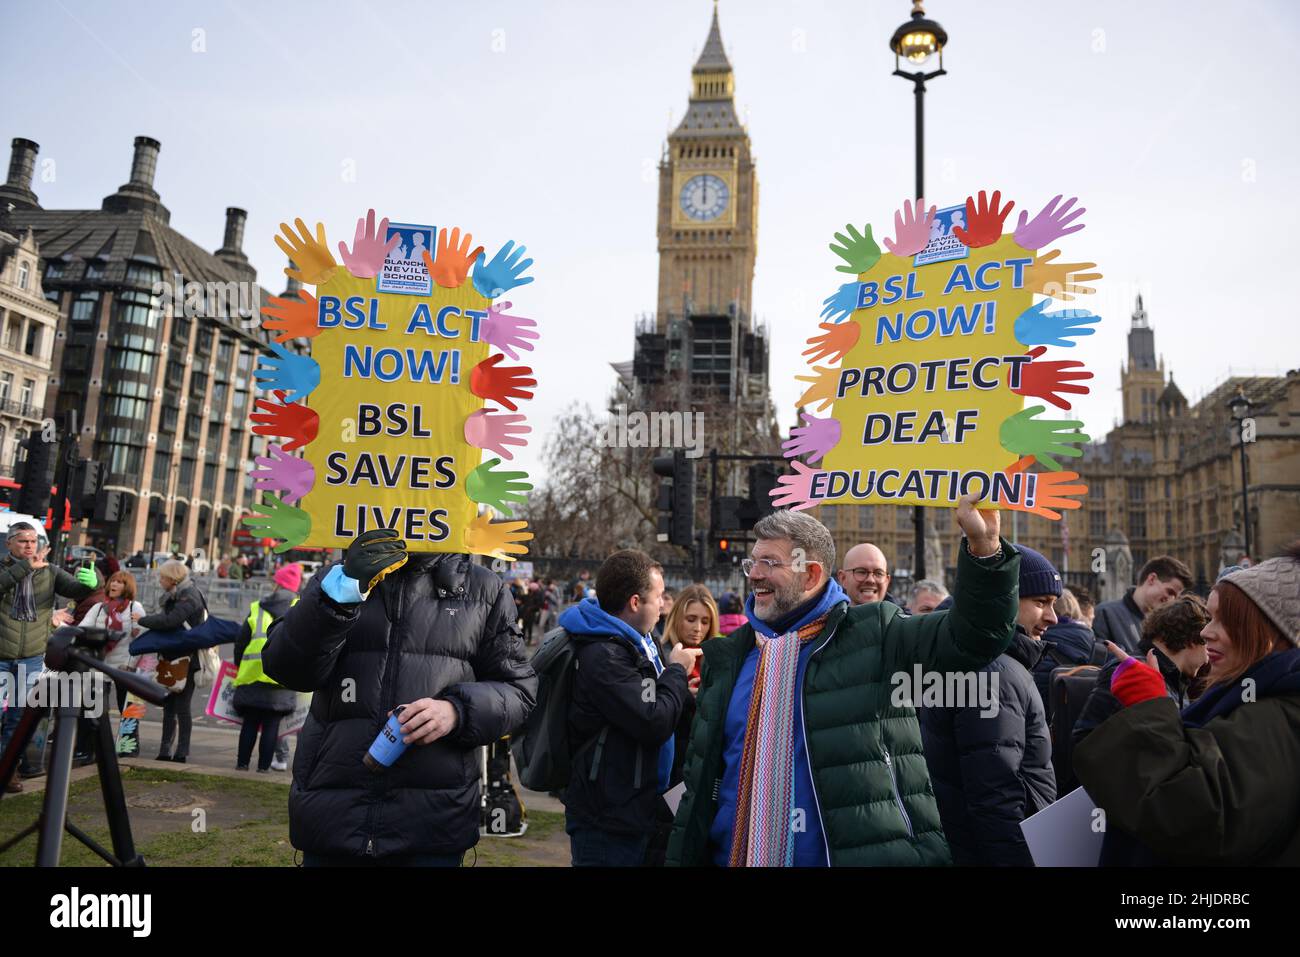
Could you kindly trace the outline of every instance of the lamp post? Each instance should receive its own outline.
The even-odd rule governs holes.
[[[1249,419],[1253,404],[1245,395],[1243,389],[1239,386],[1236,394],[1228,401],[1227,406],[1233,419],[1237,423],[1241,457],[1242,501],[1242,521],[1245,553],[1248,557],[1251,553],[1251,540],[1248,495],[1245,423]]]
[[[924,195],[924,98],[926,81],[946,74],[943,65],[943,51],[948,39],[946,31],[936,22],[925,17],[921,0],[913,0],[913,9],[909,19],[896,29],[890,40],[890,47],[895,55],[895,69],[893,75],[909,80],[914,84],[915,106],[915,191],[912,198],[920,200]],[[916,581],[927,577],[925,558],[925,514],[922,506],[914,506],[915,556],[913,565]],[[927,73],[924,66],[936,53],[938,57],[938,69]],[[901,68],[904,59],[918,67],[917,71],[909,72]]]

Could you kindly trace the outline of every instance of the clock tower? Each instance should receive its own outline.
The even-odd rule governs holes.
[[[757,182],[749,138],[735,111],[733,70],[722,43],[716,3],[706,43],[692,70],[692,89],[685,117],[669,137],[661,165],[657,235],[660,258],[657,331],[664,333],[671,318],[693,312],[742,317],[749,326],[757,231]]]
[[[660,165],[657,242],[660,257],[657,312],[638,321],[634,361],[625,372],[625,386],[641,404],[688,408],[720,420],[711,429],[720,450],[765,452],[779,440],[768,387],[768,334],[752,315],[752,287],[756,254],[757,218],[757,183],[748,134],[736,116],[733,70],[722,44],[716,3],[704,48],[692,70],[692,86],[686,115],[669,136]]]

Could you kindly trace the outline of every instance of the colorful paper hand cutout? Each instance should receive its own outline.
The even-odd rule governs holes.
[[[839,372],[829,367],[814,366],[814,376],[796,376],[796,380],[810,383],[809,387],[797,402],[798,406],[810,406],[817,402],[816,411],[824,411],[835,401]]]
[[[528,366],[504,367],[499,365],[506,357],[502,354],[495,354],[477,365],[471,372],[470,383],[473,394],[504,406],[513,412],[519,410],[513,399],[532,399],[532,391],[526,391],[524,387],[536,386],[536,380],[529,377],[533,370]]]
[[[1079,509],[1082,503],[1076,498],[1066,496],[1084,496],[1088,490],[1087,484],[1073,484],[1079,477],[1078,473],[1067,471],[1035,473],[1035,491],[1032,505],[1025,502],[1007,503],[1008,508],[1033,514],[1052,520],[1060,520],[1062,514],[1054,509]],[[1032,455],[1021,459],[1003,471],[1009,474],[1024,471],[1036,461]]]
[[[811,497],[811,489],[812,481],[818,470],[814,469],[795,459],[789,463],[795,471],[795,475],[782,475],[777,478],[777,485],[772,491],[772,505],[778,508],[788,508],[792,510],[801,510],[809,508],[817,503]]]
[[[439,233],[436,259],[431,259],[428,250],[424,251],[422,255],[425,265],[434,281],[442,288],[457,288],[463,283],[469,271],[470,266],[483,252],[483,246],[478,247],[471,251],[472,235],[467,232],[462,239],[458,226],[450,231],[444,230]]]
[[[520,358],[515,349],[533,351],[534,347],[528,340],[538,340],[540,335],[530,330],[537,326],[534,320],[519,316],[506,315],[503,310],[513,307],[512,302],[508,301],[489,306],[488,314],[480,324],[480,336],[487,343],[498,348],[516,362]]]
[[[255,408],[262,410],[261,414],[255,412],[249,416],[254,425],[251,431],[256,434],[279,436],[293,440],[281,446],[286,451],[293,451],[315,440],[319,426],[319,416],[315,411],[300,403],[286,403],[286,392],[276,391],[280,403],[260,398],[255,401]]]
[[[1077,201],[1077,197],[1072,197],[1058,209],[1057,204],[1062,200],[1062,194],[1058,194],[1030,221],[1026,210],[1020,213],[1014,236],[1016,243],[1026,249],[1036,250],[1053,242],[1061,237],[1084,229],[1084,224],[1069,225],[1086,211],[1085,207],[1069,212]]]
[[[928,243],[930,231],[936,212],[937,207],[933,205],[919,219],[917,215],[924,209],[924,199],[918,198],[913,204],[906,200],[901,210],[895,212],[894,221],[896,241],[885,238],[884,244],[893,255],[902,257],[911,256],[922,251]]]
[[[821,317],[828,319],[833,322],[840,322],[849,317],[856,308],[861,283],[851,282],[840,286],[835,293],[825,299]]]
[[[1081,457],[1084,451],[1076,446],[1091,442],[1091,438],[1080,430],[1084,422],[1073,420],[1041,420],[1034,418],[1047,409],[1042,405],[1028,408],[1006,419],[1000,427],[999,439],[1002,446],[1008,451],[1021,456],[1032,456],[1053,470],[1061,469],[1054,456]]]
[[[388,254],[401,240],[400,233],[387,240],[383,238],[388,233],[389,219],[384,217],[376,230],[374,208],[368,210],[367,217],[358,219],[351,252],[342,240],[338,244],[341,260],[354,278],[373,278],[378,275]]]
[[[275,240],[280,249],[297,265],[297,269],[284,268],[285,274],[306,284],[319,285],[327,282],[338,268],[338,264],[329,252],[323,223],[318,222],[316,238],[314,240],[302,219],[298,218],[294,221],[300,233],[296,236],[287,223],[280,223],[284,236],[276,236]]]
[[[491,471],[502,462],[500,458],[492,458],[482,463],[468,475],[466,482],[466,493],[471,500],[494,508],[507,516],[512,516],[510,502],[525,502],[527,498],[526,492],[532,489],[533,485],[523,480],[529,475],[522,471]]]
[[[269,456],[257,456],[254,461],[257,467],[252,472],[255,487],[260,490],[283,491],[282,501],[288,504],[296,503],[315,486],[315,473],[313,465],[307,460],[289,455],[278,444],[268,444]]]
[[[517,437],[531,433],[531,427],[522,424],[525,420],[525,416],[521,414],[492,413],[485,409],[480,409],[468,416],[464,428],[465,439],[471,446],[493,452],[508,460],[513,460],[513,453],[507,446],[527,446],[527,440]]]
[[[1036,259],[1025,271],[1025,284],[1032,292],[1071,302],[1079,294],[1095,294],[1095,288],[1075,284],[1094,281],[1103,278],[1103,274],[1096,272],[1082,272],[1082,270],[1095,269],[1097,263],[1058,263],[1054,262],[1060,254],[1060,250],[1053,250]]]
[[[265,391],[282,390],[288,393],[288,402],[297,402],[320,385],[320,368],[318,363],[309,357],[292,353],[276,342],[271,342],[270,347],[279,359],[260,354],[255,373],[259,388]]]
[[[1075,345],[1074,338],[1091,335],[1096,331],[1088,326],[1101,321],[1099,317],[1086,310],[1067,309],[1052,313],[1044,312],[1051,300],[1042,300],[1023,312],[1015,321],[1014,334],[1017,341],[1026,346],[1044,345],[1070,347]]]
[[[515,250],[513,240],[507,242],[490,262],[486,262],[483,253],[479,254],[473,273],[473,286],[480,294],[490,299],[494,299],[514,288],[532,282],[535,277],[521,275],[533,262],[532,258],[520,261],[526,249],[522,244]]]
[[[801,416],[805,426],[791,428],[791,438],[782,444],[784,457],[791,458],[806,455],[808,463],[817,463],[839,443],[841,436],[841,423],[833,418],[818,418],[804,411]]]
[[[263,315],[271,318],[263,318],[262,325],[267,329],[279,333],[273,337],[275,342],[282,343],[295,338],[315,338],[322,330],[318,324],[318,303],[316,298],[304,289],[300,289],[297,300],[287,297],[270,297],[268,306],[263,308]]]
[[[264,494],[262,505],[242,519],[240,523],[252,529],[260,537],[277,538],[283,540],[272,549],[277,553],[282,553],[304,542],[312,529],[311,517],[304,510],[284,503],[274,494]]]
[[[862,326],[855,321],[845,323],[821,323],[818,327],[824,331],[822,335],[813,337],[806,341],[811,347],[802,353],[811,364],[825,359],[833,363],[840,362],[846,353],[856,346],[861,336]]]
[[[978,205],[973,197],[968,197],[966,204],[966,227],[955,226],[952,231],[965,246],[976,248],[991,245],[1001,237],[1004,221],[1015,204],[1010,200],[1004,209],[998,209],[1001,197],[1000,191],[994,191],[990,203],[985,191],[981,190],[978,195],[979,199]]]
[[[849,223],[846,227],[848,236],[838,232],[833,235],[840,245],[830,244],[829,249],[844,260],[846,265],[836,267],[837,271],[856,275],[868,271],[881,257],[881,249],[872,237],[872,228],[869,223],[864,226],[865,233],[859,233],[855,226]]]
[[[1090,387],[1071,383],[1094,378],[1094,373],[1085,371],[1068,371],[1084,369],[1084,363],[1079,361],[1057,361],[1043,362],[1038,360],[1046,351],[1046,347],[1038,346],[1028,353],[1034,361],[1020,366],[1020,385],[1010,391],[1023,396],[1045,399],[1065,411],[1072,407],[1071,402],[1057,394],[1062,392],[1086,396],[1090,391]]]
[[[523,521],[491,522],[493,512],[489,509],[485,513],[474,518],[466,528],[464,536],[464,545],[468,552],[509,560],[527,553],[527,547],[521,543],[534,539],[533,533],[523,531],[528,525]]]

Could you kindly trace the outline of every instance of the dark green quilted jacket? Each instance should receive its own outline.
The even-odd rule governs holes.
[[[0,560],[0,661],[44,655],[51,632],[51,615],[55,605],[55,594],[78,601],[94,593],[95,589],[82,584],[72,575],[54,565],[33,571],[28,560],[15,558],[7,553]],[[11,615],[16,586],[29,574],[33,575],[33,592],[37,619],[31,622],[15,620]]]
[[[952,609],[907,619],[893,603],[881,602],[831,612],[807,666],[803,688],[803,710],[817,806],[833,866],[942,865],[951,862],[924,756],[919,725],[912,707],[891,705],[891,675],[912,673],[914,663],[933,671],[976,670],[998,656],[1011,642],[1017,617],[1019,554],[1003,539],[1003,557],[996,565],[981,565],[961,549]],[[745,658],[754,645],[754,631],[748,623],[731,634],[704,642],[702,679],[684,771],[687,790],[678,808],[668,853],[669,865],[700,866],[710,864],[709,831],[717,806],[715,791],[723,774],[723,727],[733,687]]]

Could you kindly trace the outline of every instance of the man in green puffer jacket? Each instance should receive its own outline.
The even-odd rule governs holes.
[[[977,671],[1011,643],[1017,617],[1019,556],[1009,542],[999,539],[999,513],[978,511],[968,495],[956,512],[963,534],[951,610],[906,619],[894,603],[880,602],[852,608],[832,577],[834,542],[819,521],[798,512],[777,511],[756,524],[752,557],[743,563],[753,592],[746,604],[747,625],[704,644],[702,678],[684,771],[687,790],[679,805],[668,854],[669,865],[794,866],[940,865],[951,863],[926,765],[916,714],[905,700],[916,697],[914,665],[924,672]]]
[[[43,669],[43,658],[52,629],[52,617],[56,595],[79,600],[93,593],[98,582],[93,569],[81,568],[75,576],[47,562],[48,547],[40,549],[38,530],[27,522],[16,522],[7,532],[8,553],[0,561],[0,669],[16,675],[12,686],[21,700],[7,703],[0,732],[0,753],[8,745],[22,715],[22,703],[37,674]],[[16,778],[11,782],[10,791],[22,790]]]

